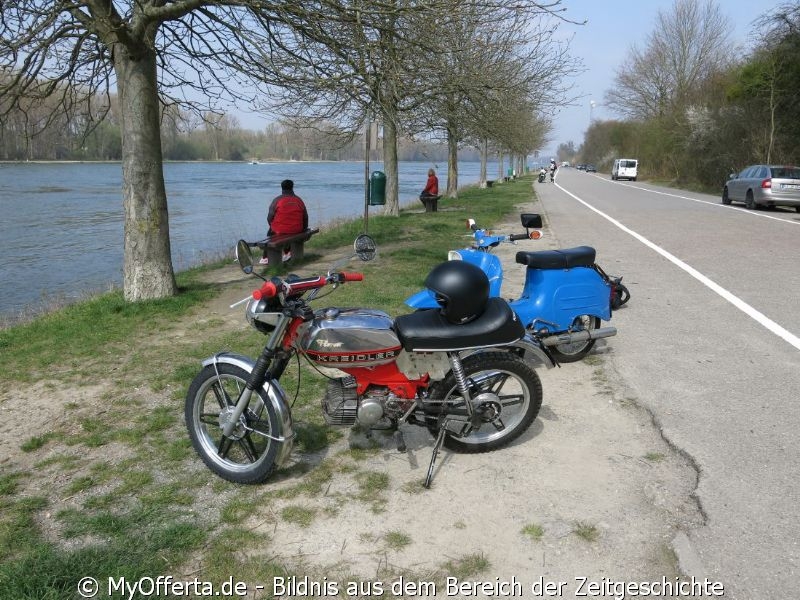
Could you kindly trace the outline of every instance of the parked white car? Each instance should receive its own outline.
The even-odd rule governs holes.
[[[638,160],[634,159],[615,159],[613,165],[611,175],[612,180],[627,179],[636,182],[638,174]]]

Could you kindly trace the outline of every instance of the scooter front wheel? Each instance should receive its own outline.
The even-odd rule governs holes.
[[[550,352],[557,361],[561,363],[567,363],[576,362],[584,358],[590,352],[594,345],[596,340],[589,340],[580,342],[559,344],[550,348]],[[570,331],[592,330],[600,328],[601,323],[600,318],[587,315],[579,315],[574,321]]]
[[[207,365],[194,379],[189,388],[185,403],[185,420],[194,449],[209,469],[224,479],[236,483],[246,484],[259,483],[267,479],[273,471],[280,444],[285,443],[276,438],[277,416],[265,390],[261,388],[253,392],[248,406],[237,422],[230,435],[224,436],[222,429],[229,419],[237,400],[249,377],[249,372],[239,367],[229,364]]]

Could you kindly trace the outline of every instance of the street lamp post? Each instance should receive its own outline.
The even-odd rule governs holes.
[[[596,105],[596,104],[594,100],[590,100],[590,127],[593,121],[593,110]]]

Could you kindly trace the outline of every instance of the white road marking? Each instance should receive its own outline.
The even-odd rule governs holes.
[[[767,214],[760,211],[756,211],[730,205],[725,205],[720,202],[713,202],[672,193],[655,190],[630,183],[625,183],[618,181],[614,181],[598,176],[594,176],[603,181],[617,185],[621,185],[650,193],[672,197],[705,204],[729,210],[733,210],[756,217],[770,219],[780,221],[788,224],[800,226],[800,221]]]
[[[678,258],[659,246],[583,200],[565,189],[561,185],[555,184],[558,188],[626,233],[630,235],[680,268],[770,331],[796,348],[800,351],[800,339],[796,336],[741,299]]]

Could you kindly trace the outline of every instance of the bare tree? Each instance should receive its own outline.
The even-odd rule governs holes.
[[[353,11],[354,19],[347,21],[340,18],[332,31],[324,21],[291,23],[298,35],[284,38],[280,47],[272,55],[273,67],[277,65],[276,80],[278,95],[269,106],[294,122],[303,122],[312,127],[333,122],[337,124],[344,136],[343,143],[347,143],[364,131],[368,122],[377,122],[383,126],[383,160],[387,178],[385,214],[399,215],[398,180],[398,140],[402,134],[402,111],[414,111],[421,99],[410,84],[418,55],[432,55],[433,47],[423,33],[430,30],[428,22],[445,22],[461,0],[432,0],[422,4],[375,0],[363,0]],[[309,43],[309,39],[324,39],[324,43]]]
[[[560,1],[522,4],[503,0],[491,2],[478,0],[464,4],[446,29],[429,32],[436,45],[433,62],[419,64],[417,86],[428,93],[416,129],[424,128],[442,131],[449,147],[447,196],[456,197],[458,187],[457,155],[460,144],[467,141],[479,147],[485,141],[501,148],[519,153],[534,149],[542,140],[541,131],[521,145],[521,131],[532,132],[528,124],[535,121],[534,113],[566,100],[565,78],[576,70],[576,62],[567,54],[568,44],[557,42],[554,33],[560,21]],[[521,116],[517,108],[525,106],[531,117]]]
[[[670,12],[659,11],[653,29],[648,37],[644,50],[633,46],[623,63],[618,69],[613,87],[605,94],[605,104],[631,119],[657,118],[677,110],[684,110],[694,99],[692,93],[698,89],[700,82],[711,74],[720,70],[730,62],[729,23],[714,0],[676,0]]]
[[[0,19],[0,107],[7,109],[18,105],[17,98],[55,98],[64,109],[103,95],[110,97],[115,88],[119,99],[122,139],[123,202],[125,217],[123,283],[125,299],[132,300],[165,297],[177,292],[171,259],[167,202],[163,174],[160,123],[162,105],[180,104],[202,110],[213,108],[215,99],[251,104],[272,82],[272,56],[289,34],[333,45],[338,43],[337,33],[347,24],[368,16],[365,11],[353,11],[350,2],[334,0],[301,3],[264,0],[118,0],[9,0],[3,3]],[[391,9],[391,2],[378,8]]]

